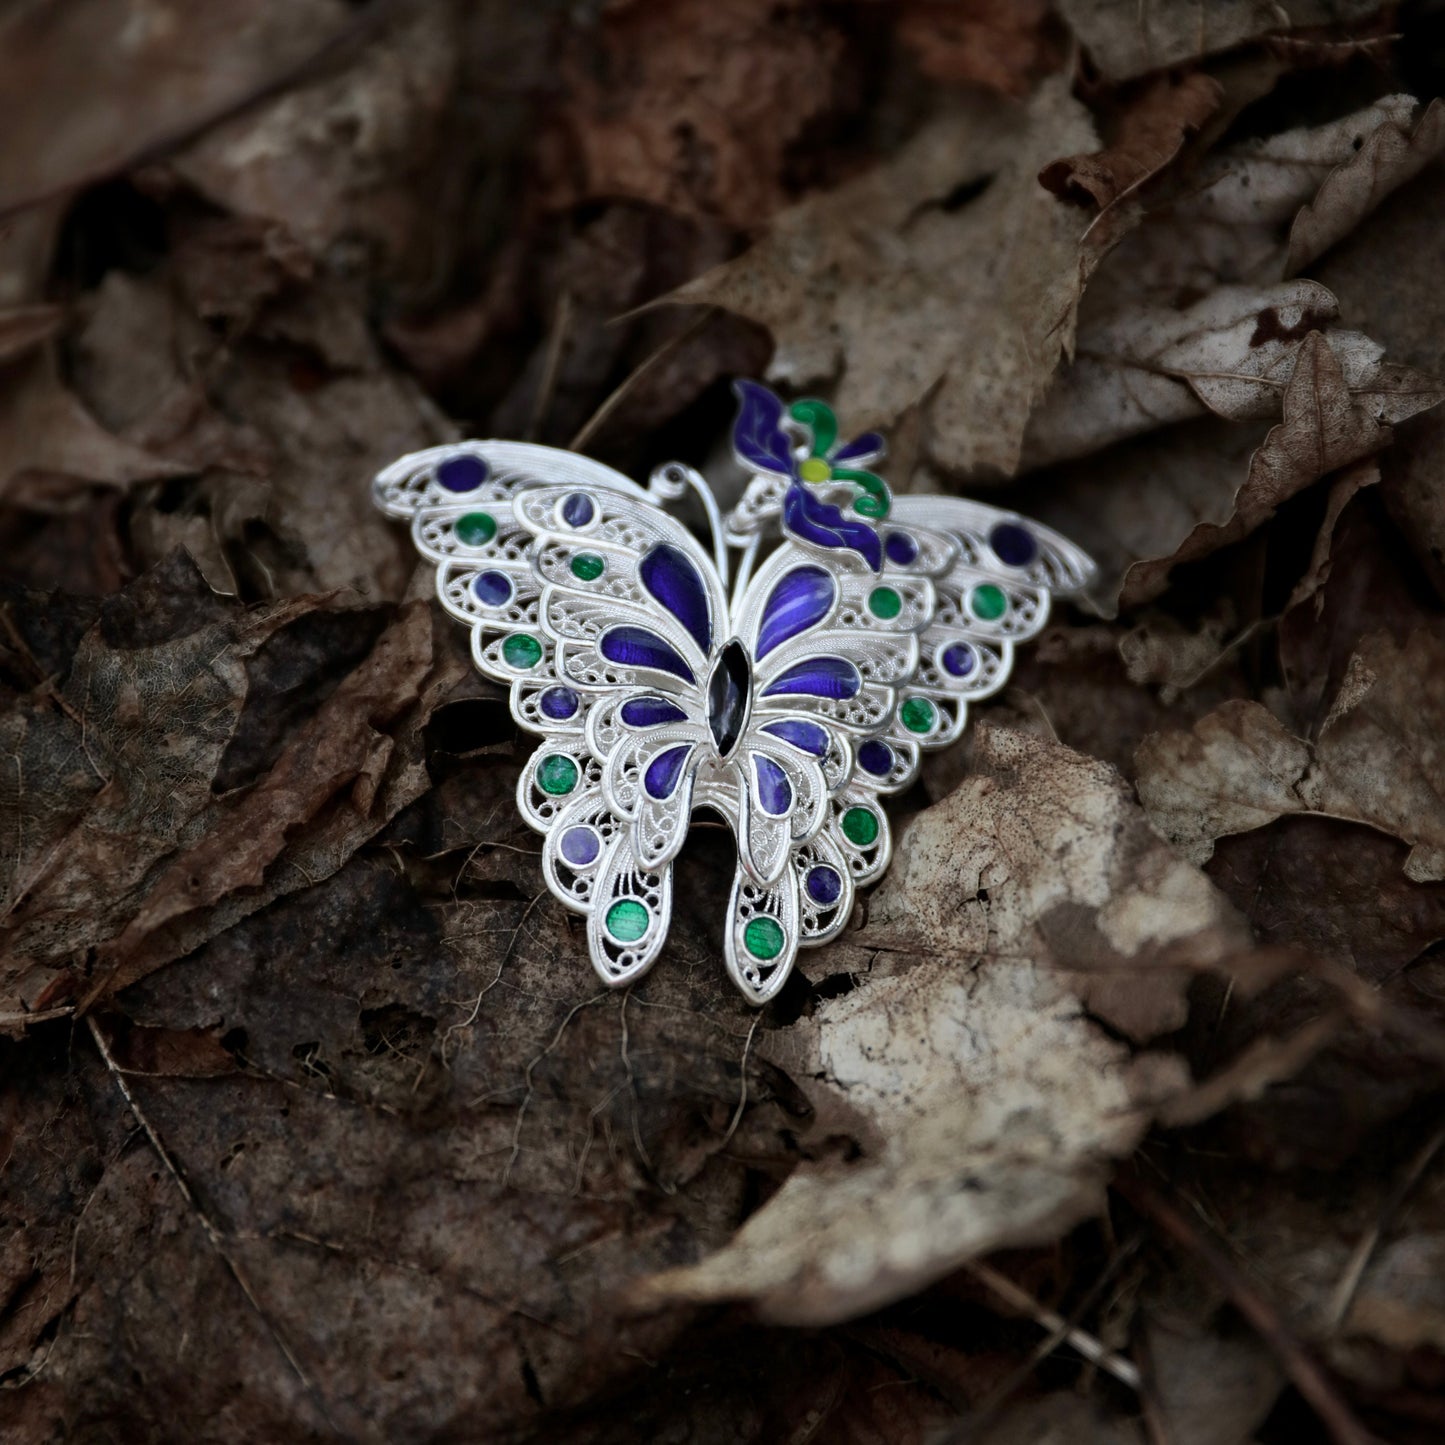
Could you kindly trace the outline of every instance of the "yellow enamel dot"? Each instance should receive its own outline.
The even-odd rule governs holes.
[[[827,481],[831,476],[833,470],[825,459],[813,457],[802,462],[799,468],[799,475],[804,482],[816,483]]]

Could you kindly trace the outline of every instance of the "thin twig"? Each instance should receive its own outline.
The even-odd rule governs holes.
[[[1364,1273],[1384,1233],[1407,1197],[1432,1163],[1445,1141],[1445,1126],[1441,1126],[1426,1142],[1412,1159],[1384,1204],[1372,1226],[1360,1239],[1333,1294],[1327,1313],[1328,1322],[1332,1331],[1338,1329],[1343,1322],[1353,1301]]]
[[[1204,1265],[1235,1306],[1275,1354],[1292,1383],[1312,1409],[1335,1445],[1377,1445],[1376,1439],[1356,1418],[1318,1363],[1288,1329],[1277,1309],[1252,1286],[1220,1246],[1203,1235],[1193,1223],[1151,1186],[1138,1179],[1122,1178],[1115,1181],[1114,1189],[1142,1215],[1155,1223],[1164,1233]]]
[[[738,1128],[746,1106],[747,1098],[747,1062],[754,1035],[763,1015],[759,1011],[755,1016],[747,1034],[742,1055],[740,1070],[741,1075],[739,1099],[728,1128],[719,1145],[719,1149],[725,1148]]]
[[[536,439],[548,411],[560,366],[562,351],[570,327],[572,304],[570,292],[564,290],[559,298],[547,345],[542,374],[526,434],[527,439]]]
[[[1141,1381],[1138,1369],[1132,1362],[1110,1351],[1096,1337],[1073,1325],[1061,1315],[1045,1306],[1009,1278],[992,1267],[979,1261],[970,1261],[964,1267],[977,1279],[1015,1309],[1033,1318],[1035,1322],[1052,1334],[1057,1332],[1060,1342],[1066,1342],[1079,1354],[1133,1390],[1139,1390]]]
[[[246,1275],[228,1249],[221,1231],[206,1213],[171,1153],[140,1107],[127,1082],[125,1074],[117,1062],[102,1029],[93,1015],[88,1015],[85,1020],[94,1043],[132,1114],[201,1227],[213,1249],[235,1281],[275,1345],[325,1420],[335,1427],[324,1400],[298,1359],[264,1310]]]
[[[579,450],[600,428],[641,379],[664,359],[699,332],[717,313],[717,307],[708,307],[687,326],[662,343],[640,363],[604,400],[568,443],[568,450]]]

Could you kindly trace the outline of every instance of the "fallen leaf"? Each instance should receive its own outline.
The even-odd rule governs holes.
[[[667,0],[664,4],[627,5],[603,11],[598,33],[573,33],[571,52],[560,60],[568,97],[554,115],[572,162],[555,188],[554,204],[622,196],[690,214],[722,218],[739,227],[755,228],[785,202],[784,171],[788,149],[832,104],[844,34],[797,0],[779,6],[764,0]]]
[[[837,189],[806,200],[776,217],[767,236],[740,257],[671,293],[671,301],[720,305],[770,328],[778,345],[769,377],[799,388],[839,375],[834,405],[858,427],[886,424],[927,396],[932,455],[948,469],[1014,471],[1028,413],[1071,341],[1081,284],[1080,240],[1088,218],[1044,192],[1035,179],[1044,161],[1094,144],[1088,118],[1062,78],[1046,81],[1026,106],[971,103],[929,125],[890,161]]]
[[[1259,702],[1230,702],[1197,723],[1192,732],[1161,735],[1144,741],[1138,759],[1138,793],[1153,822],[1194,861],[1205,862],[1220,835],[1246,832],[1289,814],[1317,814],[1373,827],[1412,844],[1404,874],[1416,882],[1445,879],[1445,781],[1435,722],[1445,704],[1445,655],[1437,632],[1421,629],[1402,647],[1383,634],[1372,636],[1355,656],[1314,744],[1292,736]]]
[[[64,314],[61,308],[51,305],[38,304],[11,308],[0,312],[0,364],[11,362],[54,334],[63,324]]]
[[[1247,932],[1210,884],[1155,837],[1113,770],[1054,745],[986,728],[975,738],[976,773],[948,799],[920,815],[901,838],[890,874],[871,902],[864,942],[898,959],[898,971],[875,973],[791,1028],[768,1036],[764,1051],[803,1084],[818,1115],[817,1131],[857,1139],[861,1160],[801,1165],[724,1249],[639,1285],[636,1301],[750,1299],[770,1318],[813,1324],[846,1318],[908,1293],[979,1253],[1048,1239],[1098,1208],[1108,1159],[1131,1150],[1158,1106],[1188,1085],[1176,1056],[1131,1052],[1092,1021],[1091,1014],[1140,1040],[1180,1026],[1189,977],[1247,946]]]
[[[187,469],[111,433],[101,426],[60,379],[52,356],[38,355],[17,360],[0,370],[0,496],[36,507],[65,506],[97,484],[123,488],[143,479],[182,475]]]
[[[1049,0],[937,0],[908,0],[898,7],[897,38],[913,54],[922,73],[943,82],[979,84],[1014,97],[1024,96],[1041,73],[1056,68],[1057,56],[1046,26],[1052,15]]]
[[[1289,0],[1288,5],[1270,0],[1212,0],[1205,6],[1194,0],[1151,0],[1146,6],[1122,5],[1113,0],[1059,0],[1059,9],[1104,77],[1114,82],[1222,51],[1263,36],[1305,27],[1345,24],[1365,19],[1381,8],[1379,0]]]
[[[1030,417],[1022,462],[1027,469],[1081,456],[1123,439],[1210,412],[1234,420],[1277,418],[1306,337],[1319,332],[1336,357],[1344,384],[1362,411],[1379,423],[1393,424],[1445,400],[1445,383],[1411,368],[1382,362],[1384,348],[1359,332],[1333,328],[1340,312],[1337,300],[1318,282],[1300,280],[1263,287],[1221,287],[1186,308],[1142,305],[1081,327],[1075,360],[1060,372],[1042,405]]]
[[[1326,177],[1314,199],[1297,214],[1291,227],[1284,274],[1292,275],[1306,267],[1351,232],[1395,190],[1410,180],[1445,150],[1445,103],[1436,97],[1412,125],[1390,118],[1371,131],[1357,151]]]
[[[1180,151],[1189,138],[1218,108],[1224,93],[1218,81],[1199,72],[1183,77],[1162,77],[1152,82],[1125,107],[1110,142],[1100,151],[1066,157],[1049,163],[1039,172],[1040,183],[1060,198],[1103,211],[1160,172]]]
[[[348,23],[345,6],[329,0],[257,8],[245,2],[209,5],[199,10],[166,0],[141,12],[103,0],[81,0],[59,12],[13,11],[0,32],[1,89],[27,99],[9,113],[7,136],[10,159],[0,186],[0,212],[104,178],[249,100],[323,52],[343,34]],[[85,75],[85,104],[75,104],[74,84],[77,73]]]

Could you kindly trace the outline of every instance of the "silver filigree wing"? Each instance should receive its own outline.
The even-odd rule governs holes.
[[[544,835],[542,869],[551,892],[587,918],[590,957],[607,984],[625,984],[652,965],[666,936],[671,912],[671,863],[687,832],[692,771],[678,768],[677,786],[662,798],[640,793],[639,780],[668,744],[695,749],[701,737],[699,681],[708,660],[701,627],[725,626],[725,600],[715,567],[686,529],[663,511],[651,495],[618,472],[583,457],[532,444],[485,441],[439,447],[404,456],[375,478],[374,499],[390,515],[410,519],[416,548],[437,564],[436,592],[445,610],[471,629],[473,658],[481,673],[510,686],[513,717],[543,739],[518,779],[518,806],[525,820]],[[683,558],[705,621],[690,629],[652,595],[640,570],[646,557],[666,559]],[[624,704],[638,697],[668,711],[669,727],[640,730],[624,718]]]
[[[915,781],[923,751],[955,742],[967,723],[968,704],[1003,687],[1012,665],[1014,647],[1044,627],[1052,595],[1079,592],[1094,574],[1090,558],[1056,533],[1001,510],[954,498],[895,498],[881,531],[881,568],[875,572],[857,551],[787,539],[760,568],[739,608],[736,627],[754,659],[754,702],[747,744],[782,761],[774,739],[778,734],[795,756],[787,775],[796,800],[784,869],[760,869],[747,848],[749,804],[756,805],[756,787],[743,796],[734,826],[741,847],[725,935],[725,962],[736,984],[756,1004],[774,996],[786,980],[799,948],[825,943],[846,925],[857,889],[876,880],[889,865],[892,838],[881,799]],[[823,797],[814,807],[809,767],[822,781]]]

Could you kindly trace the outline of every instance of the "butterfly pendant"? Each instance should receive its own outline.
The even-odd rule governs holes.
[[[416,548],[437,565],[436,592],[444,608],[470,629],[475,666],[509,688],[513,719],[542,740],[519,779],[518,808],[544,839],[542,870],[551,893],[585,918],[591,963],[607,985],[627,985],[654,964],[669,931],[673,866],[695,810],[710,809],[732,828],[739,854],[723,931],[726,970],[751,1004],[763,1005],[785,984],[799,948],[822,944],[846,926],[856,892],[887,869],[892,843],[881,801],[914,781],[922,752],[951,744],[964,731],[969,703],[999,690],[1010,672],[1014,647],[1044,626],[1052,595],[1083,591],[1095,571],[1089,557],[1059,534],[989,506],[950,497],[894,496],[870,466],[884,451],[876,433],[841,444],[832,410],[815,399],[786,404],[762,385],[739,381],[733,451],[751,480],[725,519],[703,477],[679,463],[657,469],[646,490],[602,463],[543,445],[475,440],[406,455],[375,477],[374,500],[389,515],[410,520]],[[693,490],[711,530],[711,552],[665,508]]]

